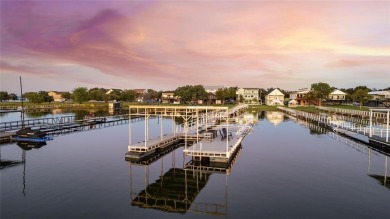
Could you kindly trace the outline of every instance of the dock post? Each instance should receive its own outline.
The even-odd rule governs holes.
[[[130,108],[129,117],[129,145],[131,145],[131,136],[132,138],[131,133],[131,110]]]
[[[372,137],[372,113],[373,113],[371,109],[369,114],[370,116],[370,123],[369,127],[370,127],[369,133],[369,137]]]
[[[229,142],[229,118],[228,109],[226,112],[226,132],[227,130],[226,135],[226,156],[228,159],[229,155],[228,157]]]
[[[389,115],[390,111],[387,111],[387,118],[386,133],[386,142],[389,142],[389,122],[390,118]]]
[[[163,138],[163,118],[161,114],[160,116],[160,139],[162,142]]]
[[[386,185],[387,175],[387,159],[388,161],[387,157],[388,158],[386,155],[385,160],[385,170],[384,181],[384,185]]]

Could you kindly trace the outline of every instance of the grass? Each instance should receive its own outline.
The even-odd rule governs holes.
[[[336,108],[347,109],[354,110],[369,111],[369,108],[364,106],[363,105],[360,109],[360,106],[356,106],[344,105],[336,105],[332,106],[327,106],[329,107]]]
[[[293,109],[306,112],[313,113],[318,113],[322,112],[322,111],[312,106],[306,106],[304,107],[294,107]]]
[[[249,107],[249,111],[277,111],[277,106],[260,105],[250,105]]]

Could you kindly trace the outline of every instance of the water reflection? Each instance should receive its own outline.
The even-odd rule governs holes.
[[[388,172],[387,170],[388,164],[387,160],[390,155],[390,148],[381,146],[372,145],[366,142],[358,140],[349,136],[334,132],[326,128],[315,123],[304,120],[298,119],[289,115],[285,115],[290,119],[301,125],[308,127],[310,131],[310,134],[321,135],[326,135],[337,141],[342,143],[348,146],[361,153],[368,155],[368,176],[369,176],[375,179],[382,185],[390,189],[390,177],[388,177]],[[370,173],[371,171],[371,157],[374,153],[377,156],[384,156],[384,175],[378,174],[374,174]]]
[[[265,111],[265,116],[269,122],[273,124],[275,126],[276,126],[283,122],[284,120],[284,113],[279,111],[267,111],[266,113]]]
[[[130,185],[131,205],[143,208],[153,209],[168,212],[184,214],[188,212],[207,214],[217,216],[227,216],[227,206],[228,176],[238,157],[242,148],[241,146],[231,161],[224,165],[217,165],[208,163],[200,162],[199,159],[194,160],[192,159],[186,163],[183,154],[183,162],[181,167],[177,167],[176,156],[177,147],[183,145],[178,145],[175,149],[169,153],[171,160],[171,167],[164,173],[164,158],[167,152],[152,157],[143,161],[134,161],[130,162]],[[197,200],[198,196],[207,185],[212,174],[219,174],[225,174],[225,185],[224,194],[213,194],[223,196],[224,201],[213,203],[209,201]],[[143,188],[137,190],[133,188],[134,186],[133,180],[139,179],[139,175],[134,173],[136,168],[143,168]],[[150,173],[157,171],[150,165],[159,160],[161,160],[159,177],[154,181],[150,183]],[[133,174],[138,176],[134,178]]]

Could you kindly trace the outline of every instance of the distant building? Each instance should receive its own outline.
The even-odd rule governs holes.
[[[174,92],[163,92],[161,96],[161,103],[168,104],[180,104],[181,102],[181,98],[179,96],[175,96]]]
[[[216,86],[203,86],[206,92],[209,93],[216,94],[216,92],[218,89],[222,89],[226,87],[218,85]]]
[[[121,109],[121,102],[113,101],[115,102],[109,102],[109,112],[112,113],[117,112],[115,111],[120,111]]]
[[[48,95],[52,97],[54,102],[63,102],[67,100],[61,96],[63,95],[61,94],[67,93],[63,91],[51,91],[47,93],[49,94]]]
[[[284,95],[280,90],[276,88],[271,92],[265,96],[265,104],[268,105],[274,105],[272,106],[280,105],[284,105]]]
[[[307,100],[306,99],[306,94],[310,92],[310,89],[308,88],[302,88],[297,91],[290,93],[289,98],[291,100],[295,100],[297,102],[296,105],[301,106],[303,106],[309,104]],[[294,104],[295,106],[295,103]]]
[[[366,105],[369,106],[374,107],[372,106],[377,107],[381,106],[384,107],[390,107],[390,90],[386,90],[388,91],[372,91],[368,93],[368,94],[372,96],[372,100],[369,100]]]
[[[329,94],[328,99],[328,100],[337,101],[344,101],[346,96],[346,93],[341,91],[337,89],[335,90],[331,93]]]
[[[144,101],[146,96],[148,93],[147,89],[133,89],[133,92],[134,90],[137,94],[137,98],[135,99],[139,102],[143,102]]]
[[[122,92],[122,90],[120,89],[110,89],[104,94],[110,94],[114,92]]]
[[[390,98],[390,91],[372,91],[367,94],[371,95],[373,100],[389,100]]]
[[[259,89],[257,88],[238,88],[236,92],[237,100],[244,103],[251,104],[259,104]]]

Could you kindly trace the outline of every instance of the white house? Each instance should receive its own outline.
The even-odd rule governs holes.
[[[254,104],[252,103],[258,104],[259,102],[259,89],[257,88],[238,88],[236,92],[237,98],[238,101],[242,101],[243,103]]]
[[[274,105],[272,106],[279,105],[283,105],[284,98],[284,94],[278,89],[277,88],[265,96],[265,104],[268,105]]]
[[[372,91],[367,94],[371,95],[373,98],[373,100],[379,100],[390,99],[390,91]]]
[[[341,101],[345,100],[346,94],[346,93],[341,91],[337,89],[336,90],[329,94],[328,99],[331,100],[337,100]]]
[[[58,92],[60,91],[51,91],[47,93],[49,94],[48,95],[52,97],[53,97],[53,101],[56,102],[63,102],[67,100],[61,96],[63,95],[61,94],[67,93],[63,91]]]

